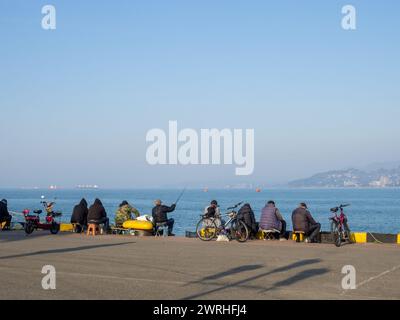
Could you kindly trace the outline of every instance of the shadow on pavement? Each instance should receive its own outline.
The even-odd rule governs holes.
[[[311,277],[320,275],[329,271],[326,269],[313,269],[304,271],[286,280],[274,284],[272,288],[266,289],[259,286],[254,286],[248,285],[249,282],[274,274],[288,271],[293,269],[318,263],[322,261],[321,259],[306,259],[281,267],[253,276],[224,285],[214,289],[209,290],[196,294],[184,297],[184,300],[194,299],[230,288],[237,287],[256,289],[264,291],[267,291],[281,286],[294,284],[296,282],[304,280]],[[185,286],[192,284],[199,283],[207,285],[216,284],[209,281],[214,280],[227,276],[241,272],[258,269],[263,266],[257,265],[249,265],[235,268],[203,278],[200,280],[185,284]]]
[[[0,243],[12,243],[10,242],[33,240],[44,236],[59,237],[64,236],[71,233],[63,232],[57,233],[59,234],[53,235],[49,232],[51,231],[44,231],[42,230],[38,231],[34,231],[32,234],[28,235],[22,230],[12,230],[10,231],[0,231]]]
[[[289,286],[293,284],[307,279],[313,277],[321,275],[327,273],[329,270],[325,268],[321,268],[317,269],[311,269],[300,272],[297,274],[287,279],[276,283],[270,288],[264,290],[260,292],[262,293],[280,288],[279,287]]]
[[[27,253],[11,255],[7,256],[0,257],[0,260],[10,259],[15,258],[26,257],[39,255],[50,254],[64,253],[80,251],[88,250],[93,249],[111,247],[137,243],[135,242],[122,242],[124,243],[106,244],[90,245],[78,247],[70,248],[55,249],[49,250],[45,250]]]
[[[241,266],[234,268],[230,269],[226,271],[218,273],[214,275],[208,276],[204,278],[201,280],[199,281],[207,281],[214,280],[235,274],[248,271],[259,269],[263,267],[263,265],[243,265],[245,266]]]

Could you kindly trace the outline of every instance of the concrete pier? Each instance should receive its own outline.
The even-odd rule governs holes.
[[[93,237],[68,233],[61,233],[55,236],[46,231],[36,231],[28,237],[23,231],[0,232],[0,270],[2,277],[0,299],[400,299],[400,246],[395,244],[353,244],[337,248],[331,244],[309,244],[290,241],[252,241],[242,244],[235,242],[203,242],[197,239],[180,238],[163,238],[105,235]],[[342,290],[342,268],[346,265],[355,266],[357,290]],[[41,271],[44,265],[53,265],[56,270],[56,290],[44,290],[41,284],[43,275]]]

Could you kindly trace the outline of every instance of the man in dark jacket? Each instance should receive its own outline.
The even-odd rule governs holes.
[[[238,220],[242,220],[246,225],[248,228],[250,236],[253,237],[257,234],[258,230],[258,225],[256,221],[254,213],[250,205],[250,204],[247,203],[242,206],[238,212]]]
[[[7,205],[7,201],[6,199],[2,199],[0,203],[0,221],[1,225],[4,221],[5,222],[5,226],[4,226],[3,230],[8,230],[10,229],[10,225],[12,218],[13,217],[9,214]]]
[[[87,201],[84,199],[82,199],[79,204],[74,207],[73,212],[71,218],[71,223],[74,224],[79,224],[81,229],[87,225],[88,207]],[[77,230],[75,231],[79,232],[82,230]]]
[[[109,219],[102,203],[99,199],[95,199],[95,200],[92,206],[91,205],[88,211],[87,222],[87,223],[102,224],[104,225],[104,229],[107,230],[109,229]]]
[[[320,223],[318,223],[314,220],[305,203],[300,203],[299,207],[293,211],[292,215],[292,219],[293,227],[294,231],[300,231],[305,232],[306,238],[307,236],[310,242],[319,242],[319,235],[321,227]]]
[[[176,209],[176,204],[172,204],[170,207],[163,205],[162,204],[161,200],[155,200],[154,205],[155,203],[155,206],[152,210],[152,214],[154,221],[154,223],[157,227],[157,224],[163,224],[165,223],[168,227],[168,234],[169,236],[173,236],[175,235],[171,232],[173,231],[174,219],[168,219],[167,214],[167,213],[172,212]]]

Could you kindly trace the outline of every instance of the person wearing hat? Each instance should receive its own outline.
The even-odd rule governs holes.
[[[3,226],[2,230],[9,230],[12,218],[13,217],[9,214],[7,205],[7,201],[6,199],[2,199],[0,202],[0,224],[1,224],[5,222],[4,228]]]
[[[210,218],[214,218],[218,216],[220,216],[220,209],[216,200],[212,200],[210,204],[210,205],[207,206],[204,211],[204,215],[205,215]]]
[[[316,222],[309,211],[306,203],[303,202],[299,204],[298,208],[293,211],[292,215],[293,231],[300,231],[304,232],[309,241],[313,243],[320,242],[319,237],[320,230],[321,228],[321,224]]]
[[[165,223],[168,227],[168,235],[170,236],[174,236],[173,232],[174,220],[175,219],[168,219],[167,213],[173,212],[176,208],[176,204],[172,204],[170,207],[165,205],[163,205],[161,200],[158,199],[154,201],[155,206],[152,210],[152,214],[154,222],[154,224],[163,224]]]
[[[215,223],[218,228],[222,223],[221,217],[220,210],[218,203],[216,200],[213,200],[209,203],[211,204],[207,206],[204,211],[204,215],[209,218],[213,218]]]
[[[140,216],[140,215],[139,211],[128,203],[128,202],[124,200],[119,206],[119,207],[115,215],[115,223],[116,227],[121,228],[123,225],[125,221],[132,220],[134,214],[135,218],[136,218]]]

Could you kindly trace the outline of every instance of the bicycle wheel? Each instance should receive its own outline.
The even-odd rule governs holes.
[[[333,241],[336,247],[340,247],[341,246],[341,242],[342,238],[341,235],[341,231],[338,224],[337,223],[333,221],[331,224],[331,232]]]
[[[24,226],[24,230],[26,234],[31,234],[34,230],[34,225],[31,221],[27,221],[29,222],[26,222]]]
[[[242,243],[247,241],[249,237],[249,233],[248,229],[246,225],[243,221],[240,221],[236,220],[236,221],[232,223],[232,235],[238,242],[242,242]]]
[[[199,239],[203,241],[209,241],[217,237],[217,227],[213,219],[207,218],[202,218],[198,223],[196,229],[196,233]]]
[[[53,222],[50,229],[51,234],[56,234],[58,233],[60,229],[60,225],[57,223]]]

